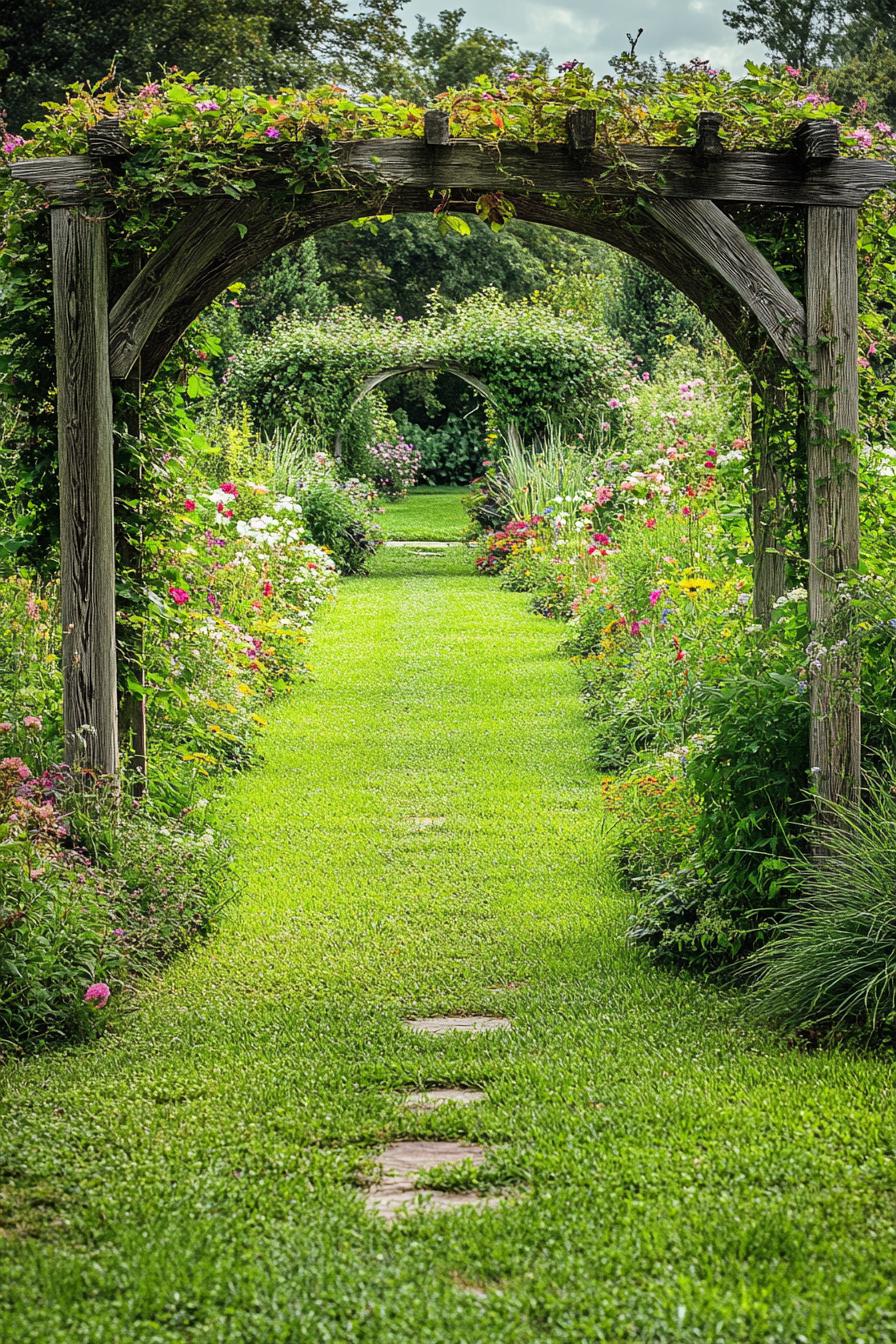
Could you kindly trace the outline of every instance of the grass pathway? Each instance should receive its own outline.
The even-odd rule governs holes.
[[[266,765],[234,782],[229,801],[242,893],[217,936],[146,989],[139,1010],[91,1047],[51,1053],[5,1069],[0,1134],[0,1340],[24,1344],[588,1344],[597,1341],[883,1342],[896,1338],[893,1067],[884,1059],[799,1053],[741,1023],[739,1000],[647,969],[623,944],[626,901],[613,885],[574,674],[555,654],[557,628],[525,612],[523,599],[474,576],[461,549],[422,559],[399,549],[381,555],[374,578],[347,582],[315,635],[316,678],[271,715]],[[499,1208],[407,1217],[390,1226],[366,1211],[353,1175],[386,1141],[415,1136],[482,1142],[490,1156],[467,1183],[518,1190]],[[460,1011],[509,1016],[512,1032],[430,1038],[406,1030],[403,1017]],[[414,1115],[400,1105],[403,1091],[437,1083],[483,1086],[486,1102]]]
[[[468,490],[464,487],[416,487],[403,499],[385,505],[383,521],[384,533],[389,540],[460,541],[467,533],[468,519],[463,506],[463,499]]]

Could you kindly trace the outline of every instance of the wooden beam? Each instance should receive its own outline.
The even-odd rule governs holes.
[[[202,277],[220,251],[239,236],[237,226],[254,207],[254,202],[215,198],[205,199],[182,218],[113,307],[109,332],[111,373],[114,378],[126,378],[135,364],[148,337],[180,292]]]
[[[40,190],[51,204],[74,204],[88,201],[106,191],[109,185],[107,175],[103,168],[87,155],[79,155],[18,161],[11,166],[11,176],[15,179]]]
[[[695,153],[706,158],[724,153],[724,148],[720,136],[720,131],[724,121],[723,115],[717,113],[704,111],[698,114]]]
[[[567,112],[565,121],[567,146],[570,152],[574,154],[593,151],[596,138],[596,109],[581,109],[575,108]]]
[[[735,152],[701,157],[691,150],[619,146],[619,160],[595,151],[572,155],[566,146],[547,143],[532,147],[505,141],[453,140],[449,151],[434,161],[421,139],[386,138],[337,146],[337,162],[346,173],[383,185],[448,190],[554,193],[595,198],[632,198],[647,193],[664,198],[686,198],[785,206],[820,205],[859,206],[870,193],[896,180],[896,167],[882,161],[843,158],[817,164],[808,171],[795,153]]]
[[[450,142],[449,127],[449,113],[440,109],[429,109],[424,114],[424,135],[425,143],[429,146],[448,146]]]
[[[455,140],[436,158],[423,138],[398,137],[336,144],[336,167],[370,185],[438,190],[555,193],[593,198],[635,198],[646,193],[663,198],[701,199],[785,206],[860,206],[868,195],[896,180],[896,167],[880,160],[842,158],[812,161],[809,167],[799,153],[735,152],[696,155],[691,149],[620,146],[617,158],[593,151],[570,152],[568,146],[551,143],[529,146],[507,141]],[[13,164],[12,177],[42,189],[50,198],[71,202],[88,198],[105,184],[104,173],[88,155],[68,158],[28,160]],[[283,181],[273,175],[259,179],[259,188],[283,189]],[[259,174],[266,164],[259,158]]]
[[[805,346],[805,312],[803,306],[785,285],[769,262],[747,239],[735,223],[711,201],[663,200],[645,205],[646,212],[690,251],[698,262],[729,285],[753,313],[781,355],[790,363],[802,357]]]
[[[801,160],[807,165],[836,158],[839,154],[840,142],[840,127],[837,122],[829,119],[819,119],[802,121],[794,134],[794,145]]]
[[[56,208],[50,217],[56,348],[60,503],[60,546],[64,731],[66,759],[72,766],[86,766],[104,775],[116,776],[118,764],[112,401],[108,359],[106,224],[99,210],[94,214],[75,208]]]
[[[810,372],[808,442],[809,550],[810,680],[811,711],[810,758],[822,818],[831,815],[825,804],[858,800],[861,782],[861,731],[859,701],[860,662],[850,610],[851,602],[842,582],[857,568],[859,553],[858,450],[858,308],[856,211],[848,209],[809,209],[807,222],[806,273],[807,349]]]
[[[110,116],[101,120],[87,131],[88,150],[90,158],[105,160],[119,160],[129,157],[132,151],[131,145],[128,137],[121,127],[120,119]]]

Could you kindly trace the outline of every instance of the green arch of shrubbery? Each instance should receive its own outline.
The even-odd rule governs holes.
[[[523,437],[541,433],[549,422],[575,427],[596,415],[610,416],[608,405],[624,357],[622,346],[601,328],[555,310],[538,298],[509,304],[495,291],[485,291],[446,313],[435,306],[424,319],[406,322],[394,318],[376,322],[355,309],[338,309],[322,321],[282,320],[271,332],[247,345],[232,363],[227,376],[226,398],[247,405],[257,426],[265,432],[298,425],[326,447],[334,446],[363,405],[359,400],[373,376],[393,370],[463,371],[489,389],[487,412],[492,429],[504,433],[514,424]],[[356,424],[356,432],[367,428],[363,415]]]

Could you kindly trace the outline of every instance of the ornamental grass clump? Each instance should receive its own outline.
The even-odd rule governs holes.
[[[752,991],[757,1013],[790,1029],[829,1032],[857,1032],[877,1038],[892,1038],[896,1029],[896,778],[891,770],[868,780],[863,804],[836,808],[835,824],[810,828],[818,858],[804,859],[798,867],[804,892],[773,940],[753,954],[747,968],[759,977]]]

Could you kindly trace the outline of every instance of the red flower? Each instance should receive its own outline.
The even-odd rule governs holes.
[[[271,597],[273,593],[273,585],[270,580],[266,580],[263,585],[263,597]]]
[[[183,505],[185,511],[190,512],[194,511],[196,506],[195,501],[190,498],[186,498]]]

